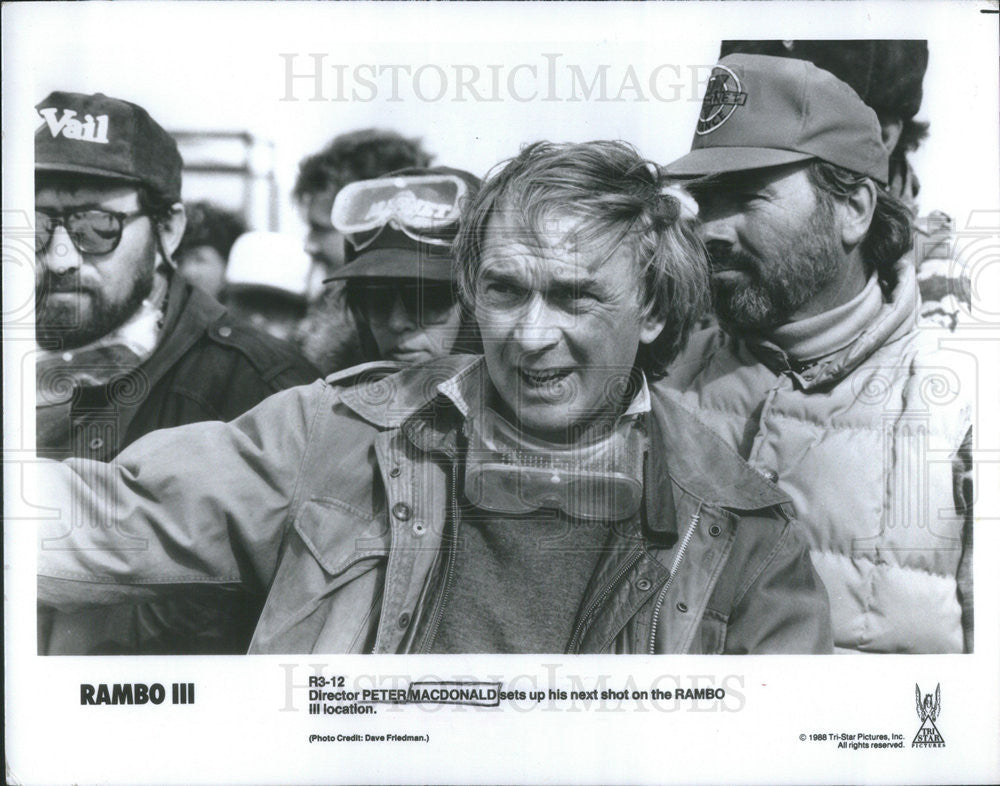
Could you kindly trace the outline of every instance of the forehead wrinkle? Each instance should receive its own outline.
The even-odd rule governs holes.
[[[495,232],[488,233],[486,247],[519,244],[534,256],[562,261],[568,259],[583,269],[596,270],[612,257],[625,244],[631,245],[628,236],[633,229],[634,221],[612,222],[575,212],[571,209],[561,209],[543,205],[531,205],[511,210],[503,210],[494,216],[505,222],[504,232],[515,237],[498,241]]]

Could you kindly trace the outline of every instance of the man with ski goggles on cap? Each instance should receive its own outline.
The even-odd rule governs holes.
[[[382,178],[352,183],[339,192],[332,209],[332,224],[345,238],[346,263],[327,281],[342,280],[346,282],[346,300],[357,321],[365,360],[392,360],[409,365],[458,352],[479,352],[476,327],[465,317],[458,301],[451,257],[463,205],[479,190],[479,179],[461,170],[440,167],[405,169]]]
[[[113,460],[120,450],[151,430],[211,419],[232,419],[278,390],[315,379],[315,372],[294,350],[233,321],[222,306],[175,274],[172,258],[185,229],[185,212],[180,202],[182,162],[174,140],[142,107],[107,96],[54,92],[37,106],[40,124],[35,137],[35,186],[37,449],[42,456]],[[172,604],[150,609],[122,608],[97,614],[41,615],[40,652],[63,654],[134,652],[227,651],[243,648],[258,603],[227,592],[206,605]]]
[[[250,652],[520,652],[524,653],[825,652],[831,648],[828,601],[789,519],[788,499],[681,409],[650,390],[646,376],[660,374],[704,309],[708,269],[683,195],[665,192],[657,169],[624,143],[532,144],[487,180],[465,206],[455,248],[460,297],[482,333],[485,355],[453,355],[401,370],[373,364],[274,396],[233,423],[158,432],[123,452],[116,468],[70,462],[42,466],[40,482],[61,494],[85,521],[42,521],[46,536],[72,547],[39,552],[39,596],[62,607],[168,592],[178,582],[219,582],[261,589],[268,594]],[[383,198],[341,202],[341,224],[359,234],[392,225],[423,243],[442,238],[435,208],[448,203],[388,182]],[[120,501],[104,527],[85,526],[100,500],[113,491]],[[126,538],[142,538],[148,548],[130,553],[115,548]]]

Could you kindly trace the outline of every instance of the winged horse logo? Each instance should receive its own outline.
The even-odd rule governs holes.
[[[922,696],[919,685],[915,684],[916,713],[921,722],[921,726],[914,740],[914,746],[921,747],[943,747],[944,741],[935,723],[941,712],[941,688],[939,683],[933,696],[929,693]]]
[[[917,714],[922,723],[928,720],[933,724],[941,713],[941,693],[940,684],[938,684],[933,699],[930,693],[926,694],[922,700],[919,685],[915,683],[915,688],[916,706]]]

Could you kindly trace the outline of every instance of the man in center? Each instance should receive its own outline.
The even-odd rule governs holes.
[[[707,290],[707,263],[681,199],[663,191],[655,169],[622,143],[596,142],[577,145],[534,144],[489,179],[465,210],[456,249],[460,295],[482,334],[485,356],[452,356],[387,375],[369,366],[274,396],[236,422],[162,431],[136,443],[111,468],[74,461],[44,467],[43,487],[74,503],[85,521],[45,522],[39,562],[39,598],[62,607],[165,593],[178,583],[215,582],[264,588],[268,595],[250,652],[728,652],[830,652],[827,596],[792,528],[788,500],[679,407],[650,393],[645,376],[663,371],[701,312]],[[149,545],[142,551],[122,550],[122,539],[139,537]],[[109,513],[100,506],[112,491],[120,503]]]

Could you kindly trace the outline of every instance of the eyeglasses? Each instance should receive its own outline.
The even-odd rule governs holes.
[[[438,324],[447,321],[450,310],[455,303],[455,294],[450,283],[431,284],[416,282],[411,284],[395,283],[352,283],[350,290],[366,318],[371,319],[372,315],[389,314],[398,297],[409,317],[418,325]]]
[[[49,246],[56,227],[63,226],[77,250],[82,253],[95,255],[106,254],[115,250],[120,242],[125,222],[145,213],[143,209],[127,213],[97,209],[89,209],[63,213],[51,213],[36,209],[35,214],[35,249],[37,254],[45,251]]]

